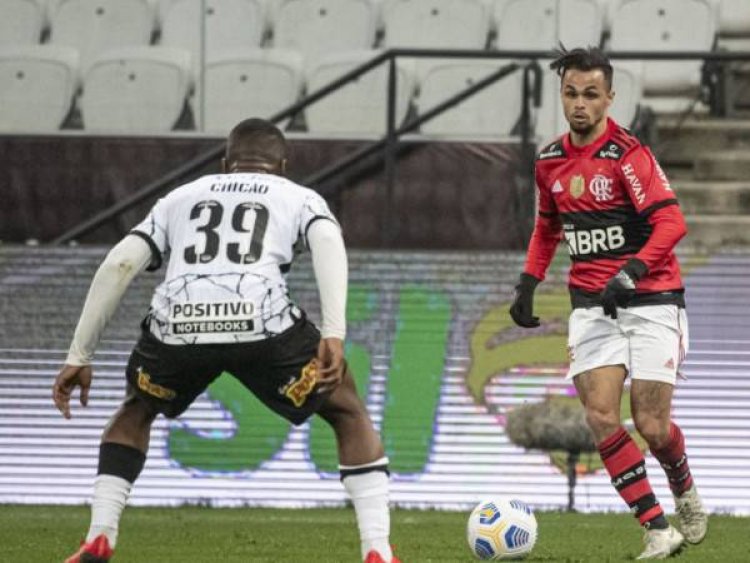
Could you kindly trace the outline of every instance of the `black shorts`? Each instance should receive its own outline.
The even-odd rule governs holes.
[[[315,393],[316,374],[313,360],[316,356],[321,334],[315,326],[304,317],[280,335],[256,342],[223,344],[171,345],[161,342],[145,328],[131,355],[126,370],[128,382],[141,398],[169,418],[178,417],[222,372],[227,372],[237,379],[270,409],[297,425],[302,423],[320,408],[327,396]]]

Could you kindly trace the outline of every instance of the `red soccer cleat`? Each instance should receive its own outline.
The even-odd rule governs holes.
[[[86,543],[82,542],[78,551],[64,561],[66,563],[108,563],[110,559],[113,555],[113,551],[110,547],[106,535],[101,534],[93,540]]]
[[[368,553],[365,559],[364,563],[387,563],[382,557],[376,550],[372,550],[368,552]],[[392,558],[390,563],[402,563],[395,555]]]

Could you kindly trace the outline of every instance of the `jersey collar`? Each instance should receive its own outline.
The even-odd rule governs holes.
[[[570,133],[566,133],[563,137],[563,148],[568,155],[575,156],[589,156],[594,154],[610,137],[616,128],[617,125],[615,121],[608,117],[607,120],[607,126],[601,135],[589,144],[581,146],[574,146],[570,139]]]

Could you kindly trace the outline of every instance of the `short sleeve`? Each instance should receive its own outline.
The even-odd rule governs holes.
[[[669,184],[668,178],[654,156],[648,148],[639,146],[624,156],[620,166],[620,171],[624,185],[637,211],[643,215],[647,215],[660,208],[678,203],[677,199]]]
[[[147,270],[152,271],[157,270],[161,265],[163,256],[169,251],[168,232],[168,217],[165,199],[161,198],[154,206],[144,220],[133,228],[130,233],[144,239],[148,244],[152,253],[152,258]]]
[[[307,235],[309,228],[316,220],[327,220],[331,221],[338,226],[338,222],[333,214],[330,210],[325,200],[319,195],[313,192],[305,197],[300,210],[300,230],[299,234],[306,248],[308,248]]]

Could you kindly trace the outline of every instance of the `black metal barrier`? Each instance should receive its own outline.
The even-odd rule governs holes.
[[[274,124],[293,117],[299,112],[387,61],[389,68],[387,86],[386,135],[371,145],[363,148],[305,178],[301,183],[312,187],[324,195],[330,195],[334,188],[324,185],[327,181],[367,158],[381,152],[384,162],[387,195],[386,200],[390,203],[400,137],[512,73],[524,69],[523,100],[520,120],[521,142],[524,160],[528,160],[529,181],[533,182],[533,130],[531,122],[531,103],[539,107],[541,99],[541,70],[536,60],[556,58],[557,54],[549,51],[509,50],[501,51],[432,49],[388,49],[268,119]],[[503,59],[516,59],[529,62],[508,63],[496,71],[420,115],[408,120],[398,128],[395,123],[397,82],[396,61],[398,57],[407,58]],[[207,164],[220,158],[225,148],[225,143],[221,143],[140,189],[131,195],[50,241],[52,245],[65,244],[91,232],[107,222],[144,201],[178,185]],[[750,52],[649,52],[622,51],[606,53],[610,59],[667,60],[681,61],[698,60],[715,64],[736,61],[750,61]],[[384,244],[391,239],[391,229],[384,225]]]

